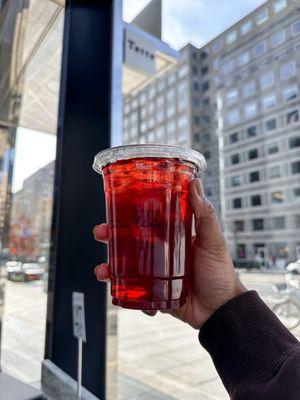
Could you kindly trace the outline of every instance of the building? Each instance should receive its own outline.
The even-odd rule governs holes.
[[[124,143],[166,143],[187,146],[201,151],[207,157],[208,169],[202,177],[208,198],[213,202],[219,214],[234,259],[263,259],[269,266],[292,260],[300,256],[300,135],[299,131],[300,21],[300,7],[295,0],[269,0],[208,43],[199,49],[189,45],[181,50],[181,61],[168,72],[158,77],[150,84],[124,100]]]
[[[25,180],[23,184],[23,188],[13,195],[13,201],[11,217],[11,230],[12,234],[26,231],[27,236],[32,238],[34,245],[34,256],[47,256],[50,242],[50,236],[53,199],[54,162],[52,162],[40,169]]]

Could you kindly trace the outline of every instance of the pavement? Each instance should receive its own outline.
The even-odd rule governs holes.
[[[118,315],[118,400],[225,400],[229,398],[215,370],[208,353],[198,344],[197,331],[168,315],[158,313],[157,317],[151,318],[139,312],[119,308]],[[40,387],[40,372],[44,349],[46,306],[46,295],[41,282],[23,283],[7,282],[2,337],[2,367],[4,371],[19,379],[36,387]],[[265,300],[272,292],[272,283],[284,282],[284,276],[280,274],[270,274],[240,273],[241,278],[249,289],[257,289]],[[293,333],[300,337],[300,327]]]

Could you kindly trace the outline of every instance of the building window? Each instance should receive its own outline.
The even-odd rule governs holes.
[[[279,152],[279,150],[278,143],[276,141],[269,143],[267,146],[267,153],[270,154],[274,154]]]
[[[178,76],[180,79],[186,76],[189,71],[187,64],[185,64],[181,66],[178,73]]]
[[[262,24],[268,20],[268,10],[266,7],[262,9],[256,14],[256,21],[257,25],[261,25]]]
[[[256,149],[252,149],[248,151],[248,160],[250,160],[258,158],[258,149],[254,148]]]
[[[164,97],[165,96],[161,95],[157,97],[156,100],[156,107],[158,110],[162,107],[164,106]]]
[[[188,125],[188,116],[184,114],[185,115],[181,115],[178,119],[178,129],[186,129]]]
[[[229,139],[229,143],[232,144],[238,142],[238,132],[236,132],[231,134],[230,133]]]
[[[256,44],[253,49],[253,56],[257,58],[258,57],[259,57],[265,53],[267,49],[267,46],[265,41],[263,41],[261,42]]]
[[[200,55],[201,59],[201,60],[205,60],[208,56],[208,49],[206,49],[202,51]]]
[[[252,183],[260,181],[260,176],[259,171],[254,171],[250,173],[249,174],[249,182]]]
[[[153,117],[149,119],[148,122],[148,129],[152,129],[155,125],[155,118]]]
[[[274,204],[279,204],[283,202],[284,196],[282,191],[278,191],[271,193],[271,203]]]
[[[244,108],[244,117],[248,119],[252,118],[256,115],[257,111],[257,106],[255,102],[251,102],[251,103],[246,104]]]
[[[208,149],[208,151],[205,151],[203,154],[206,160],[210,159],[211,157],[211,153]]]
[[[167,78],[167,82],[169,86],[175,85],[174,84],[176,80],[176,76],[175,73],[171,73]]]
[[[263,90],[273,85],[274,83],[274,72],[272,71],[270,71],[265,73],[260,76],[260,85],[262,90]]]
[[[240,110],[234,109],[236,110],[229,111],[227,115],[227,122],[229,125],[233,125],[238,123],[240,118],[239,111]]]
[[[215,54],[221,50],[223,46],[223,43],[221,38],[219,38],[215,40],[212,45],[212,53]]]
[[[200,143],[200,134],[198,133],[196,133],[192,136],[194,136],[194,142],[196,143]]]
[[[263,106],[264,111],[266,111],[275,107],[276,105],[276,94],[274,93],[272,93],[264,97],[263,98],[262,100]]]
[[[287,7],[287,0],[275,0],[275,3],[273,5],[274,12],[277,13],[281,11],[285,8]]]
[[[219,58],[215,58],[212,63],[214,71],[215,70],[217,70],[219,68],[220,64],[220,60]]]
[[[256,92],[256,86],[255,81],[252,80],[244,84],[242,89],[243,97],[246,98],[251,96],[255,94]]]
[[[295,228],[300,228],[300,215],[296,215],[294,216],[295,220]]]
[[[208,71],[209,71],[208,66],[204,66],[201,70],[201,75],[203,76],[207,75]]]
[[[298,87],[295,83],[294,85],[291,85],[283,89],[283,98],[285,102],[288,102],[298,97]]]
[[[243,232],[244,230],[244,221],[242,220],[237,220],[239,221],[234,221],[234,231],[237,232]]]
[[[155,96],[156,90],[155,86],[153,85],[151,85],[149,89],[149,99],[151,99]]]
[[[237,65],[240,66],[246,65],[250,60],[250,55],[249,51],[246,51],[242,53],[237,57]]]
[[[238,259],[245,259],[246,257],[246,245],[244,244],[237,244],[236,248],[236,252]]]
[[[193,66],[192,69],[192,73],[193,75],[197,75],[198,73],[198,68],[195,66]]]
[[[276,47],[284,43],[285,41],[285,30],[283,29],[281,29],[271,36],[271,41],[272,47]]]
[[[233,187],[237,187],[241,185],[241,176],[239,175],[235,175],[237,176],[232,176],[231,179],[231,186]]]
[[[148,106],[148,114],[150,114],[154,113],[155,109],[155,105],[154,101],[151,101]]]
[[[293,194],[294,198],[296,201],[300,201],[300,187],[295,188],[293,190]]]
[[[296,75],[296,65],[294,60],[293,60],[281,65],[280,70],[280,74],[281,80],[289,79],[290,78]]]
[[[238,98],[238,91],[236,88],[228,91],[226,95],[226,101],[228,106],[229,106],[237,102]]]
[[[155,141],[155,132],[153,131],[149,131],[148,134],[147,142],[150,143],[154,143]]]
[[[208,133],[204,133],[202,137],[202,141],[205,142],[209,142],[210,140],[210,134]]]
[[[285,218],[284,216],[280,216],[278,217],[274,217],[273,220],[273,224],[272,224],[274,229],[285,229]]]
[[[200,122],[199,116],[195,116],[194,115],[193,120],[194,125],[198,125],[197,126],[201,123]]]
[[[242,208],[242,199],[240,198],[235,198],[234,200],[233,198],[232,204],[234,209]]]
[[[142,122],[140,128],[141,128],[141,132],[143,133],[147,131],[147,126],[146,122]]]
[[[293,35],[297,35],[300,34],[300,20],[296,21],[292,24],[292,31]]]
[[[250,126],[250,127],[246,129],[247,138],[255,137],[257,134],[257,128],[254,124],[254,126]]]
[[[252,30],[252,21],[250,20],[245,21],[243,24],[242,24],[240,28],[240,32],[242,35],[246,35],[248,33]]]
[[[280,166],[276,165],[275,166],[269,167],[268,171],[268,175],[270,179],[279,178],[280,176]]]
[[[286,123],[289,124],[295,123],[299,121],[299,114],[298,110],[294,110],[292,111],[287,113],[286,116]]]
[[[271,119],[266,121],[265,123],[265,127],[266,131],[270,131],[276,129],[276,119],[274,118]]]
[[[163,122],[165,118],[164,109],[162,108],[163,109],[159,109],[156,113],[156,120],[158,124]]]
[[[295,148],[300,147],[300,136],[295,136],[297,137],[293,137],[289,139],[289,148],[291,149]]]
[[[199,83],[197,82],[193,82],[193,89],[198,92],[199,90]]]
[[[229,45],[236,41],[237,39],[237,33],[234,29],[233,31],[229,32],[226,37],[226,44]]]
[[[239,154],[235,154],[231,156],[231,165],[234,165],[239,163],[240,161]]]
[[[258,219],[253,219],[252,221],[252,225],[253,231],[259,231],[264,230],[264,220],[260,218]]]
[[[156,133],[157,140],[160,144],[160,142],[164,142],[164,135],[165,137],[164,130],[164,126],[160,126],[159,128],[158,126]]]
[[[291,163],[291,170],[292,174],[296,174],[300,173],[300,161],[296,161],[296,162]]]
[[[260,206],[261,204],[261,196],[259,195],[254,195],[252,196],[251,197],[251,206]]]
[[[234,61],[232,60],[228,60],[230,61],[225,62],[222,67],[222,71],[223,75],[226,75],[232,72],[234,68]]]
[[[201,87],[202,93],[207,91],[208,89],[209,91],[209,82],[207,81],[203,83]]]

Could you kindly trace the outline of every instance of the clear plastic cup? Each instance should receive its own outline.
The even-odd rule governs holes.
[[[199,153],[193,150],[175,146],[149,144],[121,146],[103,151],[96,155],[93,166],[94,170],[103,175],[109,233],[109,263],[111,271],[111,292],[114,304],[125,308],[147,310],[159,310],[179,308],[185,303],[189,276],[191,249],[191,236],[192,214],[188,201],[188,190],[190,182],[206,168],[205,158]]]

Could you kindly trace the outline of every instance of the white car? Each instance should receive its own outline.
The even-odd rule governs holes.
[[[286,268],[288,272],[295,273],[296,273],[300,274],[300,259],[299,259],[296,261],[288,264]]]

